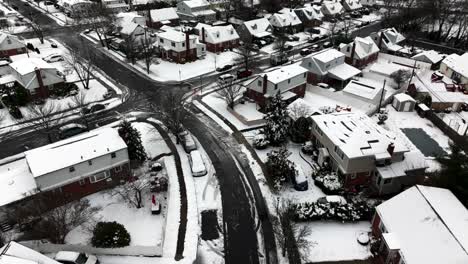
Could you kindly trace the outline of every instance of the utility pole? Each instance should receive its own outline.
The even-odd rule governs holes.
[[[414,64],[411,75],[409,81],[409,82],[406,89],[406,91],[411,84],[413,77],[415,73],[416,65],[417,61],[415,59]]]
[[[381,106],[382,106],[382,102],[385,90],[386,83],[386,79],[384,79],[384,82],[381,95],[379,103],[378,111],[380,112]]]

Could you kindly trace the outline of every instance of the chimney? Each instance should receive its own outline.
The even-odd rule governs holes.
[[[353,41],[351,53],[350,59],[352,66],[354,63],[355,50],[356,46],[356,41]]]
[[[148,17],[147,26],[150,27],[152,27],[153,22],[152,19],[151,15],[151,11],[150,9],[146,10],[148,11],[148,15],[147,13]]]
[[[202,27],[202,43],[205,43],[205,29],[206,28]]]
[[[44,85],[40,69],[36,67],[34,70],[36,75],[37,81],[38,79],[39,89],[39,97],[44,98],[46,98],[48,94],[45,86]]]
[[[267,74],[264,74],[263,79],[263,94],[266,94],[267,92],[267,85],[268,79]]]
[[[380,32],[380,35],[378,44],[378,48],[381,49],[381,47],[383,39],[383,32]]]
[[[187,31],[185,32],[186,40],[186,57],[188,60],[190,53],[190,43],[189,32]]]
[[[387,148],[388,153],[389,153],[392,157],[394,152],[395,147],[394,143],[390,143]]]

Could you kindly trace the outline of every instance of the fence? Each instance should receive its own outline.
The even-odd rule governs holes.
[[[428,111],[426,115],[427,119],[428,119],[437,127],[444,132],[444,134],[448,136],[455,144],[461,147],[464,151],[468,153],[468,141],[467,137],[459,135],[458,132],[453,129],[446,123],[435,113],[431,111]]]

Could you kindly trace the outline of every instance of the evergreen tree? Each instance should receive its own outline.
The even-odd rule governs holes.
[[[263,133],[272,145],[278,145],[286,141],[288,132],[289,125],[288,116],[286,105],[282,100],[280,93],[278,92],[275,96],[269,103],[267,107],[267,113],[265,114],[264,119],[266,122]]]
[[[142,144],[140,132],[132,126],[130,122],[125,120],[121,122],[118,130],[119,134],[127,145],[130,160],[135,162],[141,163],[147,159],[147,155],[144,148]]]
[[[276,190],[280,189],[284,183],[292,179],[296,174],[295,164],[287,158],[292,154],[286,149],[287,148],[282,147],[278,150],[274,150],[267,154],[268,159],[267,160],[266,165],[269,177],[272,182],[271,183]]]
[[[466,206],[468,206],[468,155],[465,153],[463,151],[459,145],[452,143],[451,142],[450,147],[451,153],[437,158],[437,160],[441,165],[441,169],[438,173],[437,185],[441,187],[450,189],[459,200]]]
[[[311,132],[311,128],[310,123],[307,118],[301,116],[291,124],[290,132],[292,141],[298,143],[303,143],[310,139]]]

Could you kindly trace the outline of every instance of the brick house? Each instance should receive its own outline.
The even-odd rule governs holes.
[[[355,11],[361,9],[362,9],[362,3],[361,5],[360,0],[342,0],[342,5],[346,11],[350,12]]]
[[[404,145],[403,140],[380,126],[365,114],[350,112],[328,114],[312,116],[312,141],[324,156],[319,156],[318,160],[327,161],[331,167],[342,179],[347,190],[352,192],[366,187],[378,195],[397,193],[407,187],[412,186],[422,181],[427,167],[425,162],[425,158],[419,150],[410,150]]]
[[[252,99],[260,106],[260,110],[264,110],[268,103],[268,98],[274,97],[279,92],[282,96],[283,100],[287,102],[292,102],[295,98],[304,97],[306,85],[307,70],[300,66],[294,64],[292,65],[284,66],[276,70],[258,75],[247,84],[246,85],[247,90],[245,96]]]
[[[206,44],[206,49],[211,52],[217,53],[218,52],[222,52],[227,49],[232,49],[238,47],[240,39],[236,31],[232,25],[222,26],[211,26],[203,23],[199,23],[195,28],[199,34],[199,38],[200,42]]]
[[[361,71],[352,66],[345,63],[345,54],[335,49],[326,49],[309,55],[304,58],[301,64],[301,66],[307,69],[308,73],[307,79],[308,83],[315,84],[322,82],[327,83],[336,82],[340,82],[342,86],[353,77],[361,73]]]
[[[298,16],[297,16],[295,12],[289,9],[283,9],[279,12],[281,13],[276,13],[272,15],[268,18],[268,20],[273,27],[274,30],[280,32],[286,32],[291,34],[302,31],[303,27],[302,23]]]
[[[318,26],[322,24],[323,15],[319,7],[312,5],[305,5],[304,7],[296,9],[293,10],[302,22],[303,26],[306,28],[314,27]]]
[[[153,28],[158,29],[165,25],[168,26],[178,26],[180,22],[179,16],[177,13],[176,8],[168,7],[170,8],[166,8],[149,10],[146,15],[147,17],[146,25],[149,27]]]
[[[350,43],[346,44],[340,44],[339,47],[340,52],[344,53],[346,57],[345,62],[354,66],[358,68],[362,68],[371,63],[377,60],[378,56],[380,50],[369,36],[364,38],[356,37],[354,41]]]
[[[468,263],[468,226],[465,221],[468,217],[468,211],[450,190],[439,188],[417,185],[406,190],[376,207],[376,211],[372,221],[372,232],[374,237],[380,240],[377,245],[378,254],[375,259],[376,264],[394,263],[399,264],[413,264]]]
[[[207,22],[216,20],[216,12],[212,10],[209,2],[205,0],[190,0],[188,1],[184,1],[178,2],[177,7],[177,12],[180,18],[186,20],[194,20],[202,22]]]
[[[26,53],[27,51],[26,46],[23,41],[22,41],[16,36],[5,33],[1,32],[3,33],[0,33],[0,56],[3,57],[9,57],[14,55]]]
[[[262,40],[263,38],[272,37],[273,28],[268,19],[264,18],[260,18],[252,20],[243,22],[237,29],[237,31],[243,41],[248,43],[257,40]]]
[[[28,202],[26,198],[38,193],[58,195],[65,200],[75,200],[121,183],[129,178],[131,174],[129,158],[126,145],[115,129],[111,128],[102,128],[51,144],[24,152],[20,154],[0,161],[0,172],[2,176],[1,183],[9,186],[1,197],[0,202],[0,218],[8,217],[8,210],[13,210],[21,201]]]
[[[173,30],[168,30],[158,34],[156,43],[159,49],[161,58],[174,61],[174,62],[181,63],[190,61],[194,61],[206,53],[206,48],[205,44],[198,42],[198,37],[187,32],[181,32]]]

